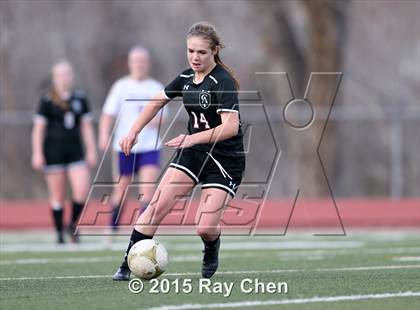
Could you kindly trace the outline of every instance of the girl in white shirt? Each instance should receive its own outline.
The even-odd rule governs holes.
[[[116,121],[113,137],[112,148],[117,156],[119,181],[113,192],[111,199],[112,213],[111,225],[114,231],[118,226],[118,216],[125,190],[133,179],[133,175],[138,173],[141,183],[155,183],[158,177],[160,160],[159,134],[158,128],[160,121],[160,116],[156,117],[141,133],[141,142],[135,145],[131,154],[127,156],[122,153],[118,143],[128,132],[146,102],[163,89],[161,83],[149,77],[150,57],[148,50],[141,46],[135,46],[129,51],[128,60],[129,75],[121,78],[114,83],[106,99],[103,109],[99,127],[99,147],[103,152],[107,149],[110,138],[112,123]],[[154,191],[154,187],[148,186],[141,189],[143,195],[142,208],[146,207],[151,199]]]

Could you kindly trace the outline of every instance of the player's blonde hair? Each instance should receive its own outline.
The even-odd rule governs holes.
[[[69,104],[58,95],[57,91],[53,85],[53,83],[52,82],[49,90],[48,93],[50,97],[52,102],[61,108],[66,112],[69,108]],[[51,76],[52,76],[55,69],[60,66],[67,66],[71,69],[72,73],[74,69],[72,65],[68,60],[64,59],[61,59],[54,63],[54,64],[51,69]]]
[[[223,63],[220,57],[219,53],[221,49],[225,47],[225,46],[221,41],[220,35],[217,31],[214,26],[207,22],[197,22],[190,27],[188,31],[187,38],[194,36],[200,37],[208,41],[211,49],[214,50],[216,49],[217,51],[214,57],[216,63],[218,64],[228,71],[234,81],[236,90],[240,89],[239,88],[239,82],[234,73],[233,70]]]

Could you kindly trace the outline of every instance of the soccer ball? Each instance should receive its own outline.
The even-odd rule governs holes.
[[[128,254],[127,260],[129,267],[133,274],[139,278],[147,280],[160,276],[165,270],[168,263],[168,254],[164,246],[158,242],[152,239],[146,239],[138,242],[133,245]]]

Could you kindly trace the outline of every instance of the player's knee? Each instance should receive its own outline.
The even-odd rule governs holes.
[[[153,198],[148,205],[148,208],[153,207],[157,213],[166,215],[170,210],[173,205],[174,205],[175,201],[170,197],[164,196],[160,196],[156,200],[154,196]]]
[[[136,224],[145,225],[149,224],[158,225],[169,212],[169,209],[162,205],[158,204],[152,204],[154,205],[149,204],[147,208],[144,211],[139,218]]]
[[[130,185],[130,184],[132,180],[130,175],[122,175],[120,178],[119,182],[117,184],[117,188],[118,188],[124,192],[128,185]]]
[[[161,205],[157,205],[153,210],[153,218],[160,222],[169,212],[167,207]]]
[[[63,209],[64,203],[64,199],[60,200],[54,200],[50,202],[50,205],[53,210],[59,210]]]
[[[84,202],[86,200],[88,193],[88,191],[84,189],[76,191],[75,190],[72,196],[72,200],[75,201],[79,201]]]
[[[148,203],[147,204],[151,201],[152,201],[154,192],[146,192],[146,190],[143,194],[143,200],[144,204]]]
[[[62,189],[56,190],[58,189],[51,191],[50,194],[49,198],[51,203],[54,202],[64,203],[66,196],[64,189]]]
[[[125,190],[126,190],[126,186],[124,184],[120,184],[120,183],[116,185],[115,186],[113,191],[113,195],[120,196],[122,196]]]

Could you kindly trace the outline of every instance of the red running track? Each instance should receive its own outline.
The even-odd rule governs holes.
[[[387,199],[351,199],[336,199],[337,210],[330,200],[299,200],[293,208],[293,200],[282,199],[276,200],[269,200],[263,204],[248,200],[233,200],[231,204],[226,210],[222,220],[224,228],[234,231],[247,231],[253,228],[255,233],[261,232],[265,229],[275,230],[280,233],[284,233],[291,228],[306,228],[321,233],[321,228],[327,228],[331,231],[339,233],[343,231],[342,227],[420,227],[420,198],[413,198],[394,201]],[[0,229],[28,229],[52,227],[52,223],[48,203],[43,201],[4,201],[0,202]],[[167,216],[162,224],[170,228],[193,228],[197,211],[197,202],[189,203],[177,203],[172,212]],[[105,204],[98,202],[88,203],[79,221],[79,228],[104,228],[109,222],[109,207]],[[138,203],[134,201],[127,204],[120,216],[120,222],[128,228],[137,217],[139,213]],[[69,217],[70,207],[68,204],[65,209],[66,221]]]

